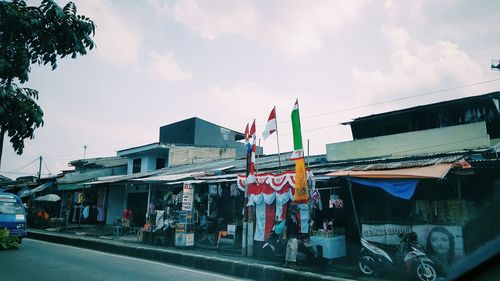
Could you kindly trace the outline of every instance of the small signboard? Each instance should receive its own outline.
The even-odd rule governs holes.
[[[188,233],[186,234],[185,235],[185,245],[188,246],[193,246],[194,244],[194,233]]]
[[[182,210],[191,211],[193,208],[194,190],[193,185],[192,185],[188,183],[184,183],[183,188],[182,208]]]

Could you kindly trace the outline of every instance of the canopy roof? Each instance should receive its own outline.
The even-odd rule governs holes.
[[[446,164],[437,164],[429,166],[421,167],[406,168],[402,169],[380,170],[355,171],[351,170],[345,170],[328,173],[325,176],[339,177],[343,176],[346,177],[369,178],[381,178],[414,179],[437,179],[444,178],[454,164],[448,163]]]

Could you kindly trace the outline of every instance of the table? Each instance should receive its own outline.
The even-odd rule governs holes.
[[[340,257],[346,256],[346,252],[345,235],[334,236],[329,238],[313,236],[310,237],[311,243],[316,246],[321,246],[323,251],[322,252],[324,258],[332,259]]]

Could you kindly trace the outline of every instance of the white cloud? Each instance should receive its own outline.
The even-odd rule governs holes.
[[[149,68],[150,73],[152,74],[155,79],[159,80],[174,81],[189,80],[193,77],[190,72],[182,69],[177,63],[174,57],[171,53],[159,53],[151,52],[150,55],[152,62]]]
[[[185,25],[191,29],[199,33],[204,38],[212,40],[226,33],[233,34],[242,34],[253,29],[257,19],[253,9],[249,4],[242,1],[227,1],[223,2],[219,1],[207,1],[203,3],[191,0],[179,1],[173,8],[173,12],[175,20]]]
[[[225,34],[235,34],[262,45],[277,49],[291,56],[296,56],[321,49],[325,39],[333,34],[346,24],[358,18],[358,12],[364,4],[364,0],[348,1],[285,1],[277,3],[265,3],[263,7],[256,7],[256,3],[252,1],[206,1],[184,0],[177,2],[171,6],[163,5],[163,11],[178,22],[198,33],[204,38],[213,40]]]
[[[138,25],[129,19],[119,14],[117,7],[113,5],[112,1],[108,0],[86,0],[77,2],[78,13],[86,16],[92,19],[96,25],[96,33],[94,39],[97,46],[95,53],[106,60],[117,63],[137,63],[139,60],[139,51],[142,41],[141,31]]]
[[[448,41],[438,41],[430,45],[426,45],[410,37],[406,29],[399,27],[395,28],[389,27],[384,30],[384,34],[392,47],[392,53],[389,64],[389,69],[385,71],[379,70],[374,70],[352,69],[353,82],[358,96],[365,96],[369,95],[380,100],[396,94],[413,92],[417,89],[433,89],[437,85],[447,80],[452,81],[458,84],[465,84],[480,81],[482,77],[482,71],[478,64],[469,57],[467,53],[459,48],[459,46]]]

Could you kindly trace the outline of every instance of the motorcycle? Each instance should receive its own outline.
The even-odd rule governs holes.
[[[407,273],[412,275],[415,280],[422,281],[435,281],[437,278],[436,264],[428,257],[423,249],[417,242],[417,236],[415,232],[401,233],[399,237],[401,240],[399,245],[387,245],[375,242],[371,242],[361,238],[362,247],[359,258],[358,263],[359,270],[366,275],[373,275],[381,272],[385,270],[398,270],[400,271],[405,269]]]
[[[262,251],[266,257],[270,257],[272,259],[283,261],[285,258],[286,253],[287,241],[282,239],[281,240],[282,234],[276,231],[276,225],[269,233],[266,241],[262,247]],[[306,235],[302,235],[297,238],[298,242],[298,247],[296,260],[298,264],[312,264],[315,259],[317,258],[317,254],[315,249],[311,243],[309,237]]]

